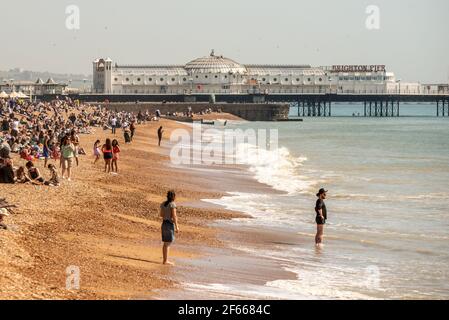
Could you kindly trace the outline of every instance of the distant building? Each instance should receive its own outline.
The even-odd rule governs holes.
[[[45,82],[39,78],[35,82],[31,81],[18,81],[4,80],[0,85],[0,92],[12,93],[13,92],[21,92],[27,95],[60,95],[64,94],[68,84],[56,83],[51,77]]]
[[[137,66],[113,64],[111,59],[98,59],[93,62],[93,92],[98,93],[121,94],[197,94],[206,93],[229,94],[258,93],[298,93],[302,92],[317,93],[329,91],[330,84],[324,70],[306,65],[243,65],[222,56],[216,56],[213,51],[209,56],[196,59],[184,65],[147,65]]]
[[[109,59],[98,59],[93,62],[93,92],[104,94],[244,94],[278,94],[299,93],[310,94],[325,93],[368,94],[420,94],[424,92],[421,83],[406,83],[396,79],[394,73],[387,71],[385,65],[343,65],[316,67],[308,65],[244,65],[225,57],[215,55],[213,51],[210,55],[191,61],[184,65],[120,65]]]

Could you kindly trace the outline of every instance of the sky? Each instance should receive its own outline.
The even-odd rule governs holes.
[[[39,1],[23,0],[5,1],[1,5],[0,28],[3,39],[0,45],[0,70],[8,70],[15,67],[36,71],[47,71],[61,73],[92,73],[92,62],[95,58],[108,57],[120,64],[184,64],[198,57],[208,55],[213,48],[216,53],[245,64],[309,64],[313,66],[357,64],[381,64],[403,81],[418,81],[426,83],[447,83],[449,76],[449,1],[445,0],[308,0],[165,0],[161,1],[145,0],[43,0]],[[367,19],[372,22],[375,16],[365,11],[369,5],[375,5],[379,10],[378,29],[366,28]],[[74,4],[79,10],[79,28],[67,27],[66,22],[74,22],[72,12],[66,14],[66,7]]]

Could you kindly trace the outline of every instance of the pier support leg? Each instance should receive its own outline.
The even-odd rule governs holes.
[[[367,103],[365,99],[364,104],[364,117],[368,116],[367,115]]]
[[[328,114],[330,118],[332,115],[331,111],[332,103],[333,102],[329,101],[329,111],[328,109],[329,112]],[[448,117],[449,115],[449,107],[448,109]]]
[[[439,117],[439,100],[437,100],[437,117]]]

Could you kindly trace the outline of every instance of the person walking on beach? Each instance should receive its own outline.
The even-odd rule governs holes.
[[[167,200],[160,205],[160,216],[163,220],[162,227],[161,225],[163,248],[163,265],[173,265],[173,263],[168,260],[169,249],[170,245],[174,242],[175,238],[175,232],[178,233],[179,229],[177,219],[176,205],[174,201],[175,201],[176,195],[174,191],[168,191],[167,196]]]
[[[68,136],[65,136],[63,140],[61,148],[61,152],[62,176],[63,180],[65,177],[65,173],[67,170],[67,180],[71,182],[71,170],[73,162],[73,158],[75,157],[76,148],[75,147]]]
[[[131,122],[130,127],[129,125],[131,135],[130,136],[130,140],[132,143],[133,139],[133,136],[134,138],[136,128],[134,120],[132,121]]]
[[[161,144],[162,138],[163,137],[163,133],[164,131],[162,125],[158,130],[158,145],[160,148]]]
[[[315,240],[316,245],[319,246],[322,244],[323,240],[324,225],[325,225],[327,218],[327,211],[326,206],[324,201],[326,197],[328,191],[323,188],[321,188],[316,195],[318,197],[315,208],[316,216],[317,231],[316,235]]]
[[[104,172],[110,173],[111,171],[111,162],[113,158],[113,149],[112,144],[110,139],[108,138],[105,143],[102,147],[103,158],[104,158],[105,163],[105,167]]]

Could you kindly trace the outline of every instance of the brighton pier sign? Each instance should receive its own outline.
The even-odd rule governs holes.
[[[333,65],[332,68],[332,72],[385,72],[386,70],[386,66],[384,65]]]

